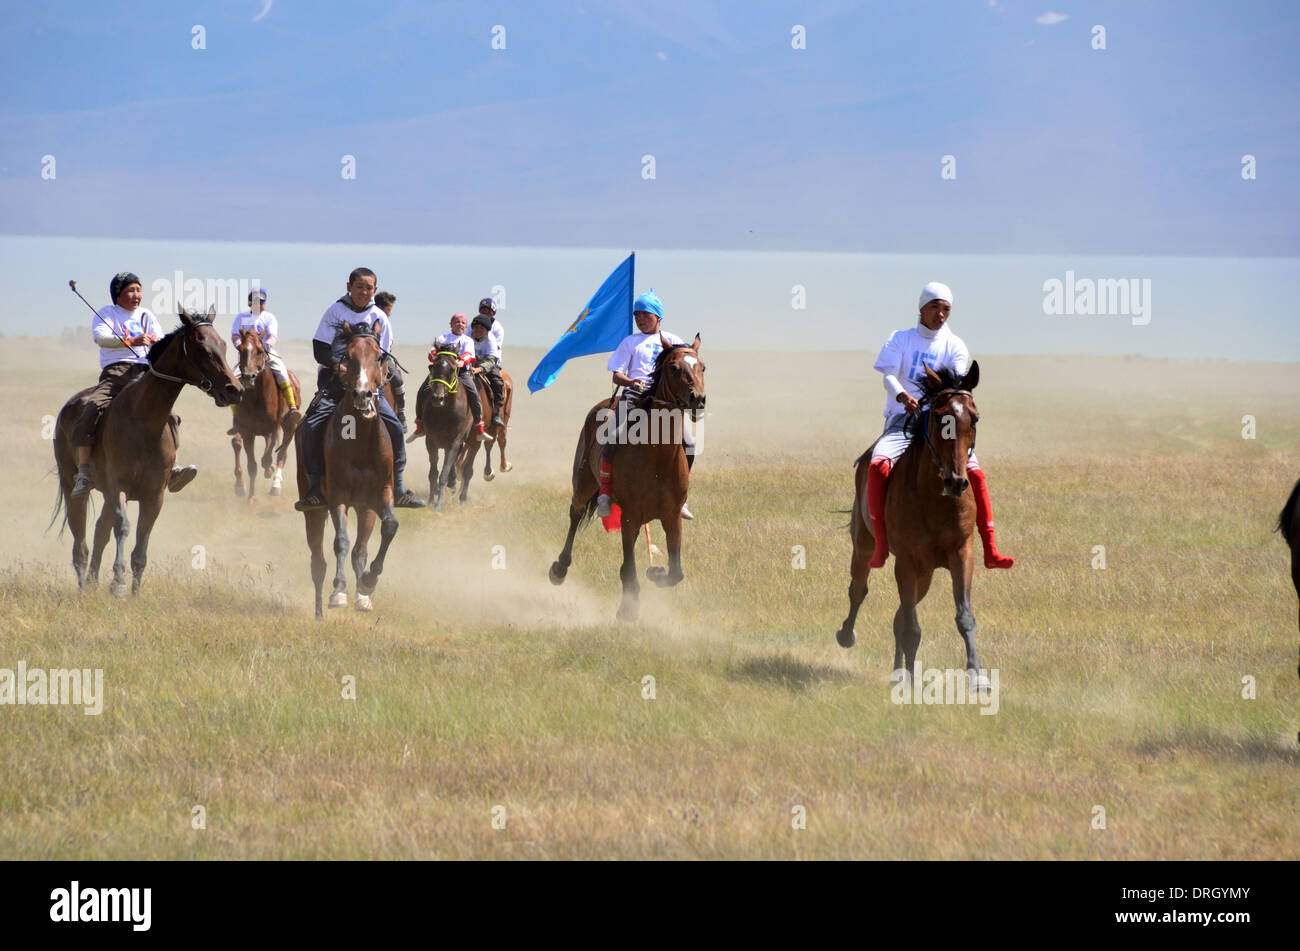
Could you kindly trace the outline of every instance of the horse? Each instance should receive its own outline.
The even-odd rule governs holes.
[[[489,409],[493,404],[490,387],[482,375],[476,375],[484,415],[488,422],[485,431],[494,436],[495,444],[499,451],[502,472],[509,472],[513,467],[506,457],[506,441],[513,400],[513,380],[505,369],[499,369],[503,382],[503,405],[500,409],[500,416],[505,425],[497,427],[492,425]],[[483,475],[484,480],[489,482],[495,480],[496,474],[493,469],[491,446],[485,450],[485,467]]]
[[[295,427],[288,422],[288,406],[268,366],[268,354],[260,335],[255,330],[247,329],[240,332],[238,365],[244,396],[236,406],[233,421],[236,432],[231,441],[235,459],[235,495],[244,496],[243,472],[241,466],[241,449],[247,453],[249,476],[247,493],[250,503],[253,498],[257,467],[254,463],[255,441],[258,436],[265,438],[265,450],[260,464],[266,478],[273,479],[269,495],[279,496],[282,484],[282,473]],[[301,406],[301,389],[298,378],[290,370],[289,377],[297,403]],[[277,431],[281,433],[279,448],[275,449]]]
[[[132,594],[137,594],[146,568],[149,537],[161,509],[177,452],[177,420],[171,415],[174,404],[185,384],[198,386],[221,407],[239,402],[243,391],[226,362],[226,342],[213,325],[215,305],[204,316],[177,307],[181,325],[153,344],[147,354],[148,371],[126,385],[105,410],[91,455],[92,487],[103,493],[104,505],[95,525],[93,553],[87,566],[86,514],[89,495],[71,498],[77,467],[70,433],[81,410],[81,399],[88,390],[81,391],[63,405],[57,419],[53,450],[60,484],[53,517],[62,509],[73,534],[72,562],[80,591],[97,584],[101,558],[111,529],[116,538],[116,550],[110,594],[126,595],[125,543],[131,527],[127,511],[127,501],[139,501],[136,543],[131,555]]]
[[[926,394],[912,420],[912,442],[892,469],[885,504],[886,531],[895,560],[895,577],[901,605],[894,616],[895,657],[891,683],[905,682],[914,669],[921,633],[916,607],[927,593],[936,567],[950,572],[956,609],[956,624],[965,645],[968,677],[974,690],[988,690],[988,680],[980,668],[975,643],[975,620],[971,608],[971,584],[974,566],[973,530],[976,516],[976,501],[967,491],[966,462],[969,449],[973,448],[979,414],[971,392],[980,380],[977,360],[962,379],[946,369],[938,373],[926,366]],[[841,647],[850,648],[856,643],[855,620],[868,588],[869,562],[875,548],[865,496],[871,448],[855,461],[855,493],[850,525],[853,543],[848,615],[835,636]]]
[[[340,368],[344,397],[339,399],[324,433],[325,472],[320,484],[333,524],[336,568],[329,608],[345,608],[348,604],[346,570],[348,548],[347,509],[353,506],[358,516],[357,540],[352,549],[352,567],[357,579],[356,611],[372,611],[371,595],[378,585],[387,552],[398,529],[394,508],[393,447],[378,409],[378,393],[383,381],[377,320],[373,327],[362,322],[341,324],[336,340],[346,343],[346,354]],[[326,510],[304,511],[307,540],[311,555],[311,572],[315,590],[315,618],[322,619],[322,587],[326,570],[323,544]],[[299,496],[306,496],[308,485],[300,427],[295,435]],[[381,525],[381,543],[377,556],[366,568],[367,546],[377,516]]]
[[[1292,582],[1300,599],[1300,481],[1296,482],[1279,516],[1277,525],[1274,530],[1280,532],[1291,549],[1291,570]],[[1298,661],[1297,674],[1300,678],[1300,661]]]
[[[682,441],[683,413],[689,411],[695,419],[705,406],[704,365],[698,358],[701,339],[698,333],[691,345],[672,345],[661,335],[663,350],[657,359],[648,397],[640,402],[638,409],[668,411],[657,416],[651,411],[648,441],[629,439],[617,447],[612,470],[611,497],[620,506],[623,558],[620,570],[622,597],[617,617],[628,622],[637,618],[639,589],[635,560],[635,547],[641,527],[658,518],[665,533],[669,565],[647,567],[646,577],[662,588],[678,584],[684,577],[681,565],[682,508],[689,489],[689,470]],[[598,430],[605,434],[613,431],[612,411],[615,404],[613,399],[597,403],[588,413],[578,439],[573,468],[569,531],[562,551],[548,572],[554,585],[562,585],[572,561],[572,548],[577,529],[591,519],[597,506],[600,455]],[[629,434],[635,427],[630,407],[628,425]]]
[[[453,350],[438,350],[430,364],[429,385],[422,402],[417,397],[417,404],[423,422],[425,443],[430,465],[430,501],[434,503],[435,512],[442,512],[445,489],[455,483],[458,469],[462,484],[459,500],[460,505],[466,504],[473,465],[479,446],[479,440],[471,437],[472,417],[467,398],[461,387],[459,375],[460,355]],[[438,463],[440,450],[443,454],[441,468]]]

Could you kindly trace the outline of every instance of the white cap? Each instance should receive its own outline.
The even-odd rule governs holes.
[[[918,310],[924,308],[926,304],[934,300],[940,300],[952,304],[953,298],[951,290],[947,285],[940,282],[930,282],[924,285],[919,298]]]

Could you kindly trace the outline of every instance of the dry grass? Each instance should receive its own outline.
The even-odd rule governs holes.
[[[303,526],[285,499],[235,499],[225,416],[195,391],[183,394],[182,460],[201,465],[200,480],[165,504],[139,599],[75,594],[67,540],[42,534],[55,491],[40,419],[92,374],[93,354],[43,341],[10,341],[1,357],[7,499],[0,602],[7,625],[0,665],[103,667],[108,698],[98,718],[69,707],[0,707],[0,856],[7,858],[346,857],[1297,858],[1296,607],[1282,542],[1268,531],[1297,473],[1300,414],[1295,366],[1084,359],[982,361],[980,457],[988,470],[1004,549],[1020,559],[1012,573],[979,572],[973,597],[983,661],[1000,670],[1000,713],[981,717],[974,707],[895,707],[888,696],[895,597],[888,573],[878,573],[858,621],[859,647],[843,652],[832,637],[845,612],[849,540],[841,527],[852,489],[850,462],[877,430],[882,393],[864,354],[818,356],[811,403],[843,411],[810,418],[756,356],[707,351],[711,414],[691,499],[698,520],[686,526],[685,583],[673,590],[643,586],[641,624],[616,624],[618,542],[593,527],[580,536],[568,583],[555,589],[544,576],[563,539],[571,448],[583,410],[608,389],[597,360],[571,365],[551,392],[517,399],[511,472],[490,486],[475,478],[469,508],[405,513],[371,616],[338,611],[314,623]],[[962,654],[944,577],[921,607],[923,664],[960,667]],[[522,379],[535,356],[516,350],[510,364]],[[1241,439],[1242,415],[1257,417],[1258,439]],[[207,830],[191,830],[192,805],[207,808]],[[1107,570],[1091,569],[1092,546],[1106,545]],[[192,545],[206,547],[206,570],[190,569]],[[1257,678],[1258,700],[1241,699],[1244,675]],[[1090,828],[1094,804],[1106,807],[1107,830]],[[356,676],[357,700],[341,698],[343,676]],[[505,546],[506,570],[490,568],[493,545]],[[409,482],[422,489],[427,465],[416,458]],[[643,676],[656,678],[657,700],[642,700]],[[795,805],[807,809],[807,829],[790,828]],[[806,548],[807,569],[791,569],[794,545]],[[291,366],[309,365],[302,346],[288,348]],[[494,805],[505,806],[506,829],[491,828]]]

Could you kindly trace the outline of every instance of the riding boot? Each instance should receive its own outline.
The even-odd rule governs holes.
[[[867,501],[870,523],[875,542],[875,549],[869,564],[870,568],[882,568],[890,552],[886,536],[884,512],[887,485],[892,463],[886,456],[872,461],[868,469],[867,486]]]
[[[328,504],[323,495],[320,484],[320,476],[307,473],[308,489],[306,495],[294,504],[294,510],[302,512],[327,509]]]
[[[278,384],[278,388],[283,395],[288,406],[288,411],[286,419],[286,423],[291,427],[295,426],[302,420],[302,414],[297,405],[296,399],[293,392],[292,382],[287,380]]]
[[[502,416],[504,404],[504,382],[498,370],[490,374],[488,378],[494,404],[493,411],[492,426],[499,428],[504,428],[505,424]]]
[[[602,453],[599,472],[599,491],[597,513],[602,518],[609,517],[612,511],[611,506],[612,482],[612,460]]]
[[[198,472],[197,467],[192,465],[183,467],[174,467],[169,477],[168,487],[168,491],[174,493],[180,491],[196,477]]]
[[[79,498],[89,494],[91,487],[91,477],[89,464],[84,464],[78,466],[71,494],[71,498]]]
[[[416,496],[404,487],[404,469],[394,468],[394,503],[395,507],[416,508],[425,507],[426,502]]]
[[[976,502],[976,522],[983,546],[985,568],[991,569],[1010,569],[1014,563],[1014,558],[1002,555],[998,552],[995,541],[990,499],[987,487],[987,480],[981,468],[968,466],[967,474]]]
[[[393,397],[393,409],[397,416],[401,424],[403,433],[408,432],[407,419],[405,413],[405,392],[403,386],[393,385],[392,389]],[[394,378],[392,382],[396,384],[398,379]]]

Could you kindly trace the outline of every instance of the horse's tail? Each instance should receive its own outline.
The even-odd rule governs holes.
[[[1280,531],[1283,537],[1289,545],[1294,546],[1300,539],[1292,538],[1292,528],[1297,507],[1300,503],[1300,480],[1298,480],[1292,491],[1279,516],[1278,522],[1273,531]]]
[[[579,527],[584,526],[592,520],[595,514],[597,507],[598,499],[597,495],[593,495],[587,502],[579,519]]]
[[[56,482],[56,502],[50,520],[45,531],[46,535],[53,525],[61,513],[63,517],[57,538],[61,539],[68,523],[68,514],[64,505],[64,499],[62,473],[56,455],[56,471],[59,477]]]

